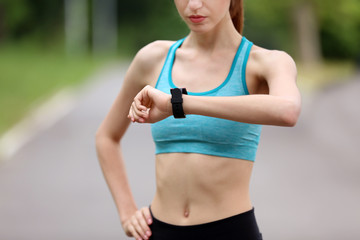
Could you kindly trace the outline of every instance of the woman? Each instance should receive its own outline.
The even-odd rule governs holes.
[[[254,45],[241,35],[243,22],[242,0],[174,0],[178,12],[190,29],[189,36],[176,42],[166,41],[157,41],[148,45],[139,51],[129,68],[124,80],[122,88],[109,113],[97,132],[97,150],[102,169],[117,206],[123,228],[127,235],[136,239],[262,239],[254,214],[254,209],[249,198],[249,183],[261,130],[260,124],[283,126],[295,126],[300,112],[301,99],[296,83],[296,66],[291,57],[284,52],[267,50]],[[119,143],[131,121],[141,123],[152,123],[152,132],[156,147],[156,193],[150,207],[137,208],[127,180]],[[178,86],[185,87],[187,91],[179,89]]]

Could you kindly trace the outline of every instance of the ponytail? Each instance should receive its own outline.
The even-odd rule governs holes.
[[[230,10],[230,14],[232,19],[232,21],[237,31],[238,31],[241,35],[243,31],[244,19],[243,0],[231,0]]]

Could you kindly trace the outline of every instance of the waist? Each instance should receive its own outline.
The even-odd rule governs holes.
[[[167,153],[156,155],[156,193],[152,205],[153,210],[156,216],[160,219],[170,223],[182,225],[197,224],[216,220],[250,210],[252,207],[249,194],[249,186],[253,162],[236,159],[212,156],[193,153]]]
[[[201,223],[203,224],[189,225],[182,226],[180,225],[175,225],[164,222],[156,218],[153,213],[151,205],[149,208],[151,216],[153,219],[153,223],[157,225],[160,225],[167,228],[178,229],[187,229],[198,230],[202,231],[206,229],[211,229],[212,227],[219,226],[225,227],[235,220],[237,220],[246,224],[248,218],[254,216],[254,208],[251,208],[250,210],[234,215],[224,218],[209,222]],[[244,224],[239,224],[242,225]]]
[[[152,212],[150,207],[150,212],[154,221],[150,226],[152,233],[152,238],[157,239],[170,239],[174,240],[187,239],[218,239],[262,239],[256,220],[254,213],[254,208],[248,211],[219,220],[196,225],[182,226],[170,224],[157,219]]]

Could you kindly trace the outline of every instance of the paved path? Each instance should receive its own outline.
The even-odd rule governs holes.
[[[360,75],[353,80],[322,92],[307,100],[301,118],[296,128],[264,127],[263,133],[252,180],[252,196],[259,224],[266,240],[337,240],[360,239],[359,229],[360,225],[360,153],[360,109],[357,105],[360,101]],[[119,67],[104,72],[94,77],[94,82],[80,92],[78,101],[73,111],[45,131],[41,132],[19,151],[10,160],[0,164],[0,240],[55,240],[74,239],[78,240],[125,239],[114,205],[101,173],[96,157],[94,145],[94,133],[107,112],[121,85],[121,80],[124,74],[124,67]],[[148,125],[134,124],[125,136],[123,147],[131,184],[139,207],[150,203],[154,189],[154,168],[153,145]],[[136,148],[135,143],[141,146]]]

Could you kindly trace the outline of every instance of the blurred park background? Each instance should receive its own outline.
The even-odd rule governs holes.
[[[25,116],[27,111],[36,104],[64,86],[76,84],[83,81],[100,66],[110,60],[120,60],[129,61],[136,51],[148,43],[157,39],[175,40],[187,35],[187,29],[178,16],[172,1],[159,1],[143,0],[140,5],[134,1],[106,0],[81,0],[77,1],[65,0],[48,1],[44,0],[0,0],[0,109],[3,114],[0,120],[0,134]],[[298,64],[300,75],[299,84],[305,87],[318,87],[339,78],[342,74],[351,74],[354,70],[355,61],[360,61],[360,8],[358,0],[280,0],[274,1],[264,0],[245,1],[246,18],[244,34],[255,43],[266,48],[285,50],[295,58]]]
[[[52,167],[56,166],[63,170],[69,170],[71,174],[78,176],[73,168],[87,169],[87,159],[96,159],[92,143],[95,130],[105,115],[120,86],[126,68],[134,55],[141,47],[157,39],[176,40],[185,36],[189,31],[178,15],[172,1],[74,0],[0,0],[0,239],[122,239],[120,226],[116,220],[116,213],[96,162],[92,161],[94,170],[79,175],[84,178],[99,177],[75,189],[83,194],[78,198],[79,202],[90,196],[94,199],[84,211],[95,207],[100,214],[104,212],[104,203],[91,193],[94,187],[104,195],[109,206],[105,210],[114,213],[110,219],[101,218],[101,227],[112,233],[106,237],[101,236],[81,234],[73,228],[67,236],[61,236],[62,228],[49,228],[47,234],[39,235],[41,225],[30,229],[25,227],[20,229],[15,226],[25,226],[34,220],[33,216],[39,214],[44,219],[52,219],[48,215],[30,210],[28,205],[23,213],[4,211],[12,207],[5,204],[13,202],[13,209],[19,209],[19,199],[15,200],[15,192],[23,192],[22,198],[34,194],[33,207],[39,200],[42,205],[47,197],[42,184],[52,178],[53,174],[43,176],[46,166],[41,158],[45,151],[44,144],[53,141],[57,146],[45,147],[55,152],[68,152],[77,157],[78,163],[62,158],[50,161]],[[315,99],[329,89],[344,86],[352,80],[359,81],[360,50],[360,0],[244,0],[245,8],[245,22],[244,35],[256,44],[269,49],[277,49],[286,51],[296,60],[299,73],[298,83],[304,98],[304,114],[309,112],[307,103],[313,104],[310,99]],[[55,141],[47,136],[39,134],[41,140],[37,146],[41,154],[30,147],[37,142],[33,140],[21,148],[6,155],[7,150],[11,148],[7,140],[8,134],[37,109],[45,104],[65,89],[70,89],[76,100],[69,103],[81,108],[75,117],[63,121],[78,127],[89,127],[81,131],[77,128],[70,130],[61,124],[47,131],[55,135]],[[78,218],[71,216],[65,216],[64,225],[84,227],[83,219],[96,218],[95,214],[85,217],[79,213]],[[70,148],[82,141],[75,131],[88,137],[89,144],[83,149],[89,153],[83,155],[76,149]],[[152,184],[144,193],[138,193],[140,197],[146,195],[140,203],[147,204],[154,188]],[[136,149],[128,145],[125,155],[139,154]],[[39,211],[54,211],[55,206],[46,205]],[[27,238],[22,238],[14,233],[21,231],[27,234]],[[319,238],[284,238],[277,239],[321,239]],[[35,166],[37,179],[30,172]],[[357,102],[351,102],[351,106],[358,110]],[[297,136],[285,133],[285,138],[292,138]],[[90,95],[84,93],[97,90],[101,91]],[[73,199],[63,209],[77,202]],[[334,238],[323,239],[346,239],[333,234]],[[53,194],[66,191],[53,189]],[[86,106],[79,98],[89,101]],[[60,97],[60,105],[67,102]],[[141,130],[131,130],[137,134],[141,134]],[[113,233],[113,228],[119,228],[119,232]],[[152,146],[146,146],[151,154]],[[93,226],[100,223],[92,220],[94,225],[84,225]],[[18,162],[17,166],[12,166],[12,162]],[[142,169],[141,173],[146,174],[146,169]],[[78,142],[70,144],[70,139]],[[32,189],[37,183],[39,188]],[[6,221],[7,231],[3,228]],[[48,119],[44,114],[40,118]],[[346,200],[339,204],[346,205]],[[19,215],[26,217],[19,220]],[[342,123],[346,125],[346,118]],[[263,155],[260,151],[260,160]],[[148,186],[141,183],[142,187]]]

